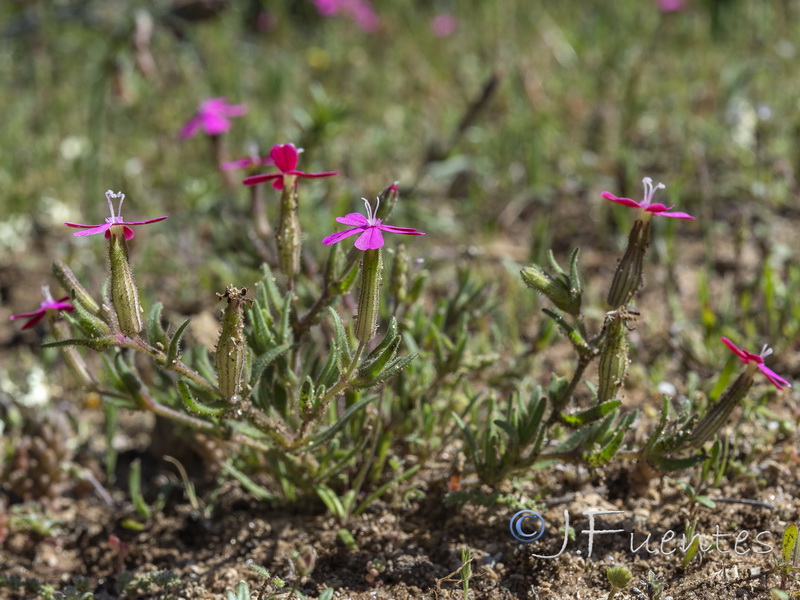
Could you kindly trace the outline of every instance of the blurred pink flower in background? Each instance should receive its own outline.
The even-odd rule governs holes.
[[[9,319],[12,320],[23,318],[29,319],[22,327],[23,330],[29,329],[34,326],[46,316],[48,311],[57,312],[64,311],[71,312],[75,309],[69,301],[69,296],[62,297],[58,300],[54,300],[51,295],[48,286],[44,286],[42,290],[45,300],[40,303],[40,308],[34,311],[10,316]]]
[[[229,105],[224,97],[205,99],[200,105],[196,113],[180,132],[180,137],[184,139],[191,137],[201,128],[209,135],[218,135],[230,129],[230,118],[244,115],[247,111],[246,105]]]
[[[380,27],[380,20],[371,3],[369,0],[313,0],[315,6],[319,14],[326,17],[330,17],[340,13],[345,15],[355,22],[360,29],[366,32],[374,32]]]
[[[430,24],[430,28],[433,34],[438,37],[445,37],[450,35],[455,32],[457,23],[456,18],[451,14],[446,13],[438,15],[431,20]]]
[[[675,12],[683,10],[686,6],[686,0],[656,0],[657,5],[662,12]]]

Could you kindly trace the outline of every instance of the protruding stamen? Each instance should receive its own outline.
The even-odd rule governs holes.
[[[760,353],[760,356],[762,359],[765,358],[773,353],[773,349],[767,346],[769,345],[765,344],[764,344]]]
[[[125,198],[125,194],[121,192],[116,192],[116,193],[111,190],[107,190],[105,194],[109,206],[112,219],[113,220],[122,216],[121,213],[121,209],[123,202]],[[116,197],[120,199],[116,216],[115,214],[112,202],[112,199],[116,199]]]
[[[642,203],[644,207],[649,206],[656,191],[660,189],[666,189],[666,187],[663,183],[659,183],[654,186],[652,178],[648,177],[644,177],[643,182],[645,191],[644,198]]]
[[[53,302],[54,300],[52,296],[48,285],[45,285],[41,287],[41,289],[42,293],[46,302]]]

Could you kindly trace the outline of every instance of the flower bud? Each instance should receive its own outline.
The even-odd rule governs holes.
[[[623,308],[619,310],[608,313],[604,325],[604,343],[600,356],[598,369],[599,373],[598,402],[603,403],[614,399],[619,389],[623,385],[629,362],[628,355],[627,322],[634,319],[633,315]]]
[[[569,283],[562,278],[555,278],[541,268],[537,264],[532,266],[523,268],[520,273],[522,278],[526,285],[545,296],[559,309],[573,315],[578,315],[580,312],[580,295],[572,296]]]
[[[97,385],[97,381],[89,370],[87,365],[78,350],[75,346],[64,346],[60,348],[66,364],[75,375],[82,386],[91,389]],[[56,340],[66,340],[73,337],[69,323],[62,319],[52,319],[52,330]]]
[[[88,311],[96,315],[100,315],[100,307],[85,288],[84,288],[75,275],[67,265],[59,260],[55,260],[52,265],[52,273],[65,291],[69,294],[74,293],[74,298],[78,302]]]
[[[402,304],[406,300],[407,294],[407,284],[408,258],[405,245],[399,243],[394,258],[390,279],[390,290],[391,294],[395,299],[395,306]]]
[[[637,219],[634,224],[629,236],[627,248],[617,267],[607,299],[609,307],[613,309],[626,305],[641,286],[643,281],[643,262],[649,244],[650,234],[650,219]]]
[[[361,265],[361,285],[355,334],[360,342],[367,343],[374,337],[377,327],[380,302],[379,294],[381,285],[382,273],[382,263],[381,248],[365,250]]]
[[[219,387],[223,397],[226,401],[232,401],[236,399],[241,391],[244,368],[247,352],[247,347],[244,335],[244,320],[243,307],[244,303],[253,301],[246,298],[247,288],[238,289],[231,285],[227,287],[224,294],[217,294],[218,297],[227,299],[227,305],[223,312],[222,328],[216,351],[215,359],[218,375]]]
[[[729,387],[715,404],[711,406],[703,419],[695,426],[686,442],[688,446],[698,448],[711,438],[727,421],[734,408],[741,402],[748,392],[754,381],[755,368],[749,368],[740,375]]]
[[[121,331],[127,336],[135,336],[143,329],[144,325],[142,316],[143,312],[139,301],[138,292],[128,259],[128,255],[122,226],[116,225],[109,228],[110,234],[108,248],[111,277],[111,302],[115,310]]]
[[[280,270],[291,280],[300,270],[301,235],[298,214],[298,204],[296,180],[296,176],[284,175],[283,182],[277,240]]]
[[[607,578],[613,589],[618,590],[625,589],[632,579],[633,575],[629,568],[622,566],[607,568]]]

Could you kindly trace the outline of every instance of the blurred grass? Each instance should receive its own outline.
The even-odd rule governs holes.
[[[248,204],[246,189],[227,190],[222,186],[203,135],[183,141],[176,134],[204,97],[221,96],[250,107],[247,116],[235,120],[226,140],[231,157],[246,156],[248,143],[257,142],[265,153],[272,144],[292,141],[306,148],[300,167],[306,170],[338,169],[343,176],[301,186],[307,252],[324,256],[315,241],[331,230],[333,216],[358,207],[360,196],[372,196],[394,179],[405,192],[394,221],[429,232],[416,249],[434,273],[434,293],[445,294],[453,269],[465,260],[490,281],[496,259],[541,260],[550,246],[560,258],[580,244],[593,272],[608,273],[614,261],[592,252],[618,253],[631,217],[599,199],[601,189],[638,198],[643,175],[668,183],[664,201],[701,217],[696,225],[656,224],[671,254],[656,250],[651,256],[680,273],[687,265],[702,270],[696,300],[701,312],[676,301],[678,290],[670,290],[671,306],[689,321],[706,316],[696,346],[735,326],[748,339],[797,334],[800,317],[791,299],[800,284],[796,255],[798,141],[800,82],[796,77],[799,2],[790,0],[757,2],[692,2],[684,13],[660,14],[653,1],[627,0],[611,3],[598,0],[580,3],[510,2],[411,3],[376,2],[383,28],[376,34],[361,33],[348,19],[318,17],[308,2],[267,3],[272,28],[256,32],[246,2],[235,2],[216,19],[182,25],[180,37],[168,24],[169,2],[16,2],[0,6],[0,78],[5,85],[0,173],[3,244],[0,268],[22,264],[31,277],[46,282],[51,256],[62,256],[97,289],[103,278],[100,244],[76,243],[61,221],[98,222],[107,215],[102,193],[110,187],[128,193],[124,215],[132,220],[170,214],[170,220],[143,231],[134,249],[136,269],[150,295],[154,282],[165,281],[172,298],[157,298],[179,311],[194,312],[211,305],[211,294],[230,279],[247,281],[257,276],[240,235]],[[130,38],[137,8],[151,11],[155,26],[152,48],[159,73],[148,80],[136,70]],[[442,149],[492,74],[500,78],[497,90],[448,155],[422,166],[433,149]],[[719,249],[728,249],[743,226],[748,243],[762,249],[755,258],[720,267]],[[516,316],[498,326],[517,344],[521,317],[535,307],[536,299],[512,297],[507,309]],[[739,303],[702,286],[732,268],[738,277]],[[430,32],[429,20],[440,10],[451,10],[459,21],[455,35],[439,39]],[[40,300],[12,296],[2,300],[23,311]],[[706,251],[686,257],[684,242],[702,238]],[[723,6],[717,23],[711,6]]]

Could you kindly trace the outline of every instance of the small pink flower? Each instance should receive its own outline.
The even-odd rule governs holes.
[[[337,217],[336,221],[342,224],[355,226],[351,229],[329,235],[322,240],[322,244],[331,245],[356,234],[361,233],[354,246],[361,250],[376,249],[380,248],[385,244],[380,230],[389,232],[410,235],[426,235],[413,228],[395,227],[382,224],[381,219],[376,218],[380,202],[379,197],[374,212],[367,200],[363,198],[366,208],[367,216],[357,213],[350,213],[343,217]]]
[[[629,207],[638,208],[646,212],[659,216],[693,220],[695,217],[683,212],[669,212],[674,206],[668,207],[660,203],[653,203],[652,199],[655,193],[659,189],[665,189],[665,185],[660,183],[653,187],[652,178],[646,177],[643,180],[645,191],[645,196],[642,202],[638,202],[628,198],[618,197],[607,191],[602,192],[601,196],[610,201],[622,204]]]
[[[685,8],[686,2],[685,0],[656,0],[657,5],[662,12],[677,12],[682,10]]]
[[[131,240],[134,236],[134,232],[130,226],[153,223],[167,219],[167,215],[156,218],[142,221],[128,222],[123,221],[121,213],[121,208],[125,195],[121,192],[115,193],[109,189],[105,194],[111,213],[111,217],[106,218],[104,224],[94,225],[81,224],[68,222],[64,225],[77,228],[84,228],[87,230],[74,233],[75,236],[84,236],[97,234],[105,232],[105,238],[109,239],[111,235],[110,231],[111,227],[118,225],[122,225],[125,240]],[[120,199],[116,216],[115,214],[112,201],[115,197]]]
[[[764,364],[764,358],[773,353],[773,350],[765,344],[760,354],[755,354],[743,349],[739,348],[728,339],[722,336],[721,340],[732,352],[738,356],[741,361],[746,364],[756,364],[759,370],[763,372],[769,380],[774,385],[781,391],[785,387],[791,387],[790,383],[778,375]]]
[[[359,28],[366,32],[372,32],[377,30],[380,26],[380,20],[369,0],[314,0],[314,4],[319,14],[325,17],[330,17],[339,13],[343,13],[353,20]]]
[[[307,173],[296,170],[299,153],[298,149],[292,144],[287,144],[277,145],[273,146],[270,152],[270,157],[280,172],[278,173],[265,174],[248,177],[243,180],[244,185],[256,185],[265,181],[273,180],[272,184],[274,188],[279,190],[283,189],[283,179],[285,175],[288,175],[305,178],[316,178],[333,176],[339,173],[333,171],[314,173]]]
[[[246,113],[247,109],[245,105],[230,105],[224,97],[204,100],[200,105],[197,112],[184,127],[180,133],[180,137],[184,139],[191,137],[202,127],[208,135],[218,135],[230,129],[230,118],[241,116]]]
[[[456,18],[451,14],[440,14],[433,18],[430,23],[430,28],[433,34],[438,37],[446,37],[454,33],[456,29]]]
[[[62,311],[72,312],[74,309],[73,305],[68,302],[70,296],[66,296],[58,300],[54,300],[51,295],[48,287],[44,286],[42,290],[45,300],[40,303],[40,308],[35,311],[9,316],[10,320],[14,320],[22,318],[26,318],[30,319],[22,328],[22,330],[30,329],[45,317],[48,311],[53,311],[57,312]]]

